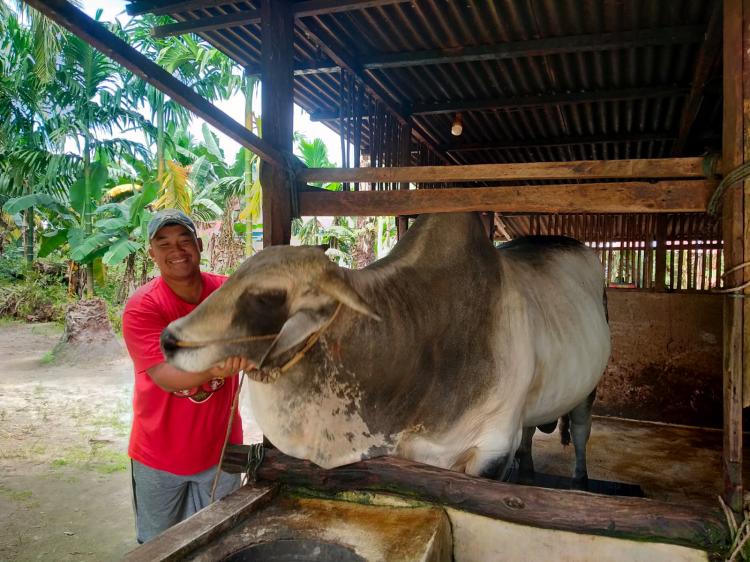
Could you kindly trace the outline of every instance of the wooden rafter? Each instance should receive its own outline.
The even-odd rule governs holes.
[[[582,35],[503,43],[478,47],[465,47],[448,50],[440,49],[412,52],[384,54],[360,57],[359,62],[362,69],[367,70],[468,62],[498,60],[579,52],[611,50],[678,43],[682,44],[696,42],[703,38],[703,28],[699,26],[684,26],[654,30],[642,30],[627,32]],[[326,60],[318,63],[306,62],[295,66],[295,75],[331,72],[331,66]],[[252,66],[247,70],[251,73],[257,73],[259,67]]]
[[[152,35],[157,38],[161,38],[190,33],[197,33],[261,23],[260,10],[243,10],[243,11],[216,16],[191,19],[171,24],[157,26],[152,29]]]
[[[438,158],[447,163],[451,161],[442,153],[437,150],[435,142],[419,127],[413,124],[404,109],[403,103],[398,100],[379,83],[374,79],[363,74],[359,65],[350,54],[338,51],[325,43],[321,38],[323,34],[314,21],[306,22],[297,19],[296,24],[302,31],[319,44],[321,51],[340,67],[351,73],[359,83],[361,83],[372,97],[382,103],[389,112],[402,124],[410,123],[412,135],[435,153]]]
[[[416,215],[424,213],[487,211],[510,213],[660,213],[705,212],[711,194],[715,189],[718,182],[707,180],[671,180],[659,182],[613,182],[590,184],[523,185],[474,188],[459,188],[333,192],[321,189],[312,189],[299,192],[300,214],[306,216],[349,216],[356,215],[377,216]]]
[[[90,44],[113,60],[148,82],[240,144],[257,154],[265,160],[280,166],[286,166],[286,160],[283,154],[268,143],[247,129],[169,73],[126,43],[66,0],[26,0],[28,4],[49,18]]]
[[[454,100],[439,102],[420,103],[412,105],[409,113],[413,115],[426,115],[452,113],[459,111],[482,111],[502,109],[510,110],[536,108],[553,107],[562,105],[629,100],[649,98],[671,97],[689,94],[689,89],[684,87],[651,87],[595,91],[573,92],[539,95],[531,95],[470,100]],[[329,121],[338,119],[338,111],[319,111],[311,113],[311,121]]]
[[[156,37],[164,37],[189,33],[194,33],[260,23],[260,13],[256,10],[244,10],[237,12],[220,16],[204,17],[155,27],[152,34]],[[291,9],[295,18],[309,17],[386,5],[405,2],[407,0],[369,0],[365,1],[337,0],[310,0],[293,4]],[[176,13],[184,9],[178,5],[172,13]],[[203,7],[193,5],[194,10]]]
[[[602,160],[559,162],[545,162],[440,166],[418,166],[371,168],[307,168],[299,170],[296,177],[301,182],[414,182],[418,183],[484,181],[518,181],[564,179],[651,178],[704,178],[703,157],[686,158]]]
[[[628,133],[624,134],[617,134],[559,137],[529,139],[525,140],[511,140],[496,142],[455,143],[440,145],[440,150],[447,152],[468,152],[490,150],[503,150],[512,149],[557,147],[562,146],[626,142],[671,141],[675,139],[675,134],[667,133]]]
[[[701,40],[704,29],[700,26],[683,26],[669,28],[558,37],[511,42],[475,47],[464,47],[447,50],[440,49],[411,52],[382,54],[363,58],[361,62],[364,69],[376,69],[480,61],[489,61],[570,53],[623,49],[655,45],[693,43]]]
[[[169,1],[149,0],[133,1],[126,5],[126,11],[130,16],[142,15],[148,13],[155,15],[162,15],[191,10],[196,9],[200,9],[233,3],[233,0],[177,0]]]
[[[649,98],[670,97],[688,94],[688,89],[680,87],[649,87],[610,90],[571,92],[542,95],[536,95],[469,100],[454,100],[443,102],[435,102],[414,104],[411,109],[412,115],[423,115],[447,113],[453,113],[457,111],[478,111],[487,110],[544,107],[604,101],[618,101]]]
[[[685,102],[680,123],[679,133],[672,149],[672,156],[678,156],[683,153],[687,140],[703,100],[705,87],[711,71],[714,67],[721,53],[722,41],[722,2],[716,2],[705,35],[705,40],[700,50],[695,68],[690,92]]]

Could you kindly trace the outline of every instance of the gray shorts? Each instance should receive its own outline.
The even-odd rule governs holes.
[[[167,529],[192,515],[209,504],[216,466],[196,474],[184,476],[152,468],[131,459],[133,498],[138,543],[145,542]],[[240,475],[222,472],[216,489],[215,500],[219,499],[240,487]]]

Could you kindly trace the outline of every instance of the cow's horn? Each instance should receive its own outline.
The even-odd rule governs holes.
[[[336,274],[328,274],[321,279],[319,287],[321,291],[354,310],[375,320],[380,321],[381,319],[364,301],[348,283]]]

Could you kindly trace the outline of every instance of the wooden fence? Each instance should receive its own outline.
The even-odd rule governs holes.
[[[678,214],[569,214],[547,215],[504,215],[500,218],[509,235],[513,237],[527,234],[558,235],[570,236],[584,242],[595,250],[604,267],[608,285],[613,287],[636,288],[675,291],[708,291],[722,286],[723,258],[720,222],[709,215],[698,213]]]

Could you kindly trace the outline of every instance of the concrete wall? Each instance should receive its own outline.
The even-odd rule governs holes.
[[[667,293],[610,289],[608,293],[609,316],[612,335],[612,356],[606,372],[598,388],[594,413],[640,419],[712,427],[722,427],[722,361],[721,357],[722,309],[722,296],[707,294]]]

